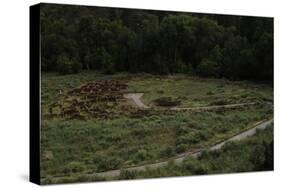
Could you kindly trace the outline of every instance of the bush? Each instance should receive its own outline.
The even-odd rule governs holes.
[[[178,145],[183,145],[181,144],[187,145],[185,144],[190,145],[195,144],[201,141],[206,141],[210,136],[208,131],[196,131],[198,132],[193,132],[187,133],[182,135],[177,138],[176,143]]]
[[[201,138],[199,133],[196,133],[192,132],[186,136],[186,142],[189,144],[195,144],[201,141]]]
[[[175,73],[189,73],[189,66],[187,66],[183,61],[179,61],[175,63],[174,70]]]
[[[144,149],[142,149],[138,151],[134,159],[135,162],[143,161],[148,159],[152,156]]]
[[[83,164],[79,162],[75,161],[68,163],[63,170],[63,172],[67,174],[70,173],[76,173],[81,172],[85,169]]]
[[[218,99],[220,100],[216,100],[209,103],[210,106],[215,105],[224,105],[229,104],[229,101],[225,99]]]
[[[204,165],[203,161],[200,161],[194,158],[187,158],[183,163],[183,168],[188,171],[189,171],[193,174],[207,174],[208,170]]]
[[[115,69],[114,64],[112,58],[112,56],[105,51],[104,52],[102,58],[103,58],[102,61],[102,65],[103,73],[106,74],[111,74],[115,73]]]
[[[177,137],[176,142],[177,145],[183,144],[187,143],[187,139],[185,135],[184,135]]]
[[[215,62],[208,59],[203,59],[197,67],[196,71],[198,75],[205,77],[218,77],[219,75],[218,64]]]
[[[179,144],[178,146],[177,144],[176,151],[177,153],[181,153],[185,151],[187,147],[187,145],[185,144]]]
[[[254,170],[262,170],[261,165],[262,167],[265,162],[266,156],[266,149],[267,145],[264,141],[262,144],[255,146],[255,147],[254,151],[255,155],[252,155],[250,158],[251,163],[254,164],[255,168]]]
[[[60,56],[57,61],[58,69],[58,70],[60,74],[67,74],[78,73],[81,69],[82,68],[81,64],[73,59],[69,59],[68,57],[64,56]]]
[[[155,105],[168,107],[180,105],[181,103],[181,101],[179,100],[175,100],[170,97],[163,97],[156,99],[152,102],[156,103],[157,104]]]
[[[273,170],[274,166],[274,156],[273,156],[274,154],[273,149],[274,151],[273,142],[272,140],[269,144],[266,144],[264,141],[263,144],[265,146],[265,150],[264,154],[265,156],[265,160],[261,167],[257,168],[259,170]]]
[[[122,161],[118,158],[108,157],[110,158],[101,158],[100,162],[99,160],[97,166],[97,170],[100,171],[113,170],[119,168],[121,165]]]
[[[180,136],[180,135],[184,135],[188,133],[189,131],[190,133],[190,129],[188,127],[182,126],[180,126],[180,125],[176,127],[176,134]],[[190,122],[186,122],[184,123],[188,123]]]
[[[170,157],[174,155],[174,151],[173,147],[169,146],[171,147],[168,147],[162,151],[163,156],[166,157]]]
[[[47,176],[46,177],[42,182],[43,186],[45,184],[52,184],[53,183],[53,179],[52,176],[49,175]]]
[[[73,73],[77,73],[81,71],[82,69],[82,65],[76,60],[72,60],[72,71]]]
[[[163,94],[165,92],[162,90],[157,90],[156,92],[159,94]]]
[[[218,124],[217,124],[214,129],[216,132],[221,133],[226,133],[229,129],[230,127],[226,125],[222,124],[224,125]]]
[[[121,170],[120,174],[119,179],[135,179],[137,173],[136,172],[136,171]]]
[[[214,95],[214,92],[210,91],[209,91],[205,94],[208,95]]]
[[[86,65],[88,65],[90,69],[99,70],[102,68],[103,56],[105,50],[103,49],[105,48],[98,48],[93,51],[88,52],[88,53],[84,58],[84,63],[85,61]]]
[[[139,127],[138,129],[132,130],[131,134],[132,132],[132,136],[133,135],[137,138],[141,138],[139,139],[146,137],[144,136],[149,136],[150,134],[149,130],[148,130],[144,127]]]
[[[210,136],[209,132],[206,130],[202,130],[204,131],[200,131],[195,135],[201,140],[206,141]]]

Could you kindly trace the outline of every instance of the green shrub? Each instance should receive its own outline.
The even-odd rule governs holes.
[[[63,172],[67,174],[71,173],[75,173],[82,172],[85,168],[83,164],[79,162],[75,161],[68,163],[63,170]]]
[[[198,75],[206,77],[217,77],[219,76],[218,71],[218,67],[217,63],[208,59],[203,59],[197,67],[196,71]]]
[[[174,66],[174,71],[177,73],[189,73],[190,70],[188,69],[191,68],[182,61],[180,60],[176,62]]]
[[[45,176],[47,177],[40,183],[45,184],[50,184],[54,183],[52,176],[48,175],[49,176]]]
[[[265,149],[264,156],[265,154],[265,159],[262,165],[261,164],[259,168],[257,168],[255,169],[262,170],[273,170],[274,166],[274,152],[273,139],[271,142],[267,144],[266,142],[263,142],[264,147],[265,145]]]
[[[204,130],[200,131],[191,132],[186,134],[184,134],[180,135],[182,136],[177,137],[176,142],[177,145],[185,144],[190,145],[198,143],[201,141],[205,141],[210,137],[210,133],[208,131]]]
[[[186,126],[177,126],[176,129],[176,134],[179,135],[184,135],[190,131]]]
[[[159,94],[163,94],[165,92],[162,90],[157,90],[156,92]]]
[[[138,138],[142,138],[146,136],[149,136],[150,133],[149,130],[145,129],[145,127],[139,127],[139,128],[134,130],[130,133],[133,133],[131,134]]]
[[[199,134],[192,133],[188,135],[186,140],[187,142],[187,143],[191,144],[195,144],[200,142],[201,140],[200,136],[199,135]]]
[[[119,179],[135,179],[136,175],[136,171],[133,171],[129,170],[131,171],[127,170],[121,170],[120,174]]]
[[[255,146],[255,147],[254,151],[255,155],[252,155],[250,159],[250,161],[251,161],[253,165],[254,163],[255,169],[253,170],[259,170],[261,166],[265,163],[266,153],[266,149],[267,145],[264,141],[262,144]]]
[[[169,107],[174,106],[180,105],[181,103],[181,101],[179,100],[172,99],[172,97],[162,97],[157,99],[156,99],[153,101],[156,105],[161,106]]]
[[[208,95],[214,95],[214,92],[210,91],[209,91],[205,94]]]
[[[133,162],[138,162],[147,160],[151,158],[151,154],[148,153],[147,150],[143,149],[140,149],[135,156],[133,160],[135,161]]]
[[[173,147],[170,146],[168,147],[162,151],[162,155],[165,157],[170,157],[174,155],[174,151]]]
[[[69,176],[71,177],[65,177],[59,178],[59,179],[54,181],[53,183],[57,184],[66,183],[72,183],[77,182],[77,177]]]
[[[231,128],[229,126],[222,124],[224,125],[218,124],[216,125],[215,126],[214,130],[219,133],[225,133]]]
[[[117,169],[121,166],[122,162],[119,158],[113,157],[109,157],[107,158],[101,158],[99,162],[98,160],[97,169],[98,171],[102,171],[111,170]]]
[[[82,70],[82,66],[77,60],[73,59],[72,62],[72,72],[74,73],[78,73]]]
[[[188,171],[189,171],[193,174],[206,174],[208,173],[208,169],[204,166],[204,163],[194,158],[187,158],[183,163],[183,168]]]
[[[176,152],[178,153],[182,153],[182,152],[186,151],[187,147],[187,145],[185,144],[180,144],[176,146]]]
[[[70,59],[66,56],[63,55],[59,57],[57,61],[58,70],[60,74],[67,74],[78,73],[81,69],[82,68],[81,64],[73,59]]]
[[[104,51],[102,59],[102,69],[104,74],[111,74],[115,73],[115,69],[113,60],[111,55],[105,51]]]
[[[75,181],[80,182],[85,182],[90,181],[90,178],[84,175],[78,175],[77,178],[77,180]]]
[[[206,141],[210,136],[209,132],[206,130],[201,130],[203,131],[199,131],[196,135],[200,140]]]
[[[178,145],[187,143],[187,139],[185,135],[183,135],[176,138],[176,144]]]

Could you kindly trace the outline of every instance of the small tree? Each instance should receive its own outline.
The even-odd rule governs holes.
[[[176,149],[175,149],[177,153],[181,153],[185,151],[187,149],[187,145],[185,144],[181,144],[177,145]]]
[[[206,77],[217,77],[219,76],[218,67],[217,63],[208,59],[203,59],[197,67],[197,70],[196,71],[198,75]]]
[[[82,68],[80,63],[77,60],[76,62],[73,58],[72,60],[67,57],[68,56],[63,55],[59,57],[57,61],[58,71],[61,74],[67,74],[78,73],[81,69]]]
[[[162,151],[163,156],[165,157],[169,157],[173,156],[175,152],[173,148],[172,147],[168,147]]]
[[[71,62],[66,56],[60,56],[57,61],[58,69],[59,73],[62,74],[68,74],[72,73]]]
[[[64,55],[63,55],[59,57],[57,61],[58,69],[59,73],[62,74],[67,74],[78,73],[81,69],[82,67],[80,63],[74,59],[71,59]]]
[[[75,161],[73,161],[69,163],[64,167],[63,172],[67,174],[71,173],[75,173],[82,172],[85,168],[83,164],[79,162]]]
[[[77,60],[73,58],[71,61],[72,63],[72,73],[76,73],[80,72],[82,68],[82,64],[80,64]]]
[[[111,74],[115,73],[115,69],[114,64],[112,58],[112,56],[108,53],[105,51],[104,50],[102,57],[102,69],[105,74]]]

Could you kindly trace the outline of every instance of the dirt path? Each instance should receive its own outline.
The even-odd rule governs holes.
[[[235,104],[219,105],[208,106],[196,107],[186,107],[188,108],[182,107],[174,107],[170,108],[171,110],[180,111],[188,111],[195,110],[193,111],[200,110],[213,110],[223,108],[233,108],[243,106],[252,105],[257,104],[254,102],[250,102],[252,103],[239,103]],[[146,105],[141,101],[141,97],[142,97],[144,93],[127,93],[129,94],[124,94],[124,96],[125,98],[133,100],[137,107],[142,109],[146,109],[150,108],[150,107]]]
[[[223,108],[233,108],[242,106],[253,105],[257,103],[252,102],[250,103],[240,103],[236,104],[220,105],[207,106],[199,107],[190,107],[186,108],[172,107],[171,110],[175,110],[179,111],[184,110],[188,111],[191,110],[213,110]]]
[[[142,97],[143,93],[130,93],[128,94],[124,94],[124,97],[128,99],[132,99],[137,106],[137,107],[143,109],[147,109],[151,107],[147,106],[143,103],[142,102],[140,99]]]
[[[209,148],[209,150],[215,150],[219,149],[226,143],[230,141],[238,141],[253,135],[255,134],[257,129],[264,129],[268,126],[273,122],[273,119],[266,121],[264,121],[256,123],[255,127],[254,127],[243,132],[233,137],[215,145]],[[153,164],[149,164],[141,166],[133,167],[125,169],[123,170],[134,171],[142,171],[147,169],[145,168],[153,169],[161,167],[167,165],[168,163],[171,159],[169,159],[167,160],[162,162],[158,162]],[[178,164],[182,162],[186,157],[190,156],[197,157],[201,154],[203,150],[200,150],[200,151],[192,153],[188,152],[181,154],[173,158],[175,163]],[[98,173],[93,174],[93,175],[103,177],[115,177],[120,175],[121,170],[113,170],[111,171],[110,171]]]
[[[157,162],[152,164],[142,165],[143,166],[132,167],[124,169],[122,170],[133,171],[143,171],[147,169],[147,168],[152,169],[158,168],[167,165],[170,160],[174,160],[175,164],[180,164],[187,156],[198,157],[203,151],[204,150],[199,150],[199,151],[191,153],[192,152],[187,152],[161,162]],[[272,123],[273,123],[273,119],[270,119],[270,120],[259,122],[254,125],[254,127],[247,130],[230,138],[211,147],[207,150],[215,150],[219,149],[226,143],[230,141],[238,141],[246,138],[255,134],[258,128],[259,129],[264,129]],[[99,173],[89,174],[89,176],[108,177],[116,177],[120,175],[121,171],[120,169],[116,170],[113,170]]]

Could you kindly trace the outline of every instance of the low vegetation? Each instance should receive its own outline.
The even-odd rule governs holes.
[[[54,183],[80,182],[91,181],[101,181],[119,179],[121,180],[126,179],[158,178],[164,177],[198,175],[215,174],[239,172],[262,171],[273,170],[274,166],[273,157],[273,125],[263,130],[259,130],[256,134],[241,141],[229,142],[223,146],[220,150],[210,151],[205,151],[198,158],[188,157],[179,165],[174,163],[171,159],[168,164],[168,165],[154,169],[147,169],[144,171],[135,171],[121,170],[120,177],[98,177],[100,176],[73,173],[66,177],[58,178],[48,177],[43,180],[43,184]]]
[[[272,106],[267,102],[272,101],[271,88],[247,82],[241,83],[209,79],[199,79],[177,75],[172,78],[162,77],[154,77],[150,75],[136,77],[132,77],[128,74],[119,74],[112,76],[101,75],[93,72],[85,72],[72,77],[49,74],[43,74],[42,79],[43,91],[45,97],[42,101],[43,109],[42,133],[41,137],[42,149],[42,156],[41,177],[46,181],[56,177],[75,177],[79,175],[88,174],[129,167],[168,159],[184,152],[205,148],[234,135],[254,125],[255,123],[272,117]],[[97,106],[102,110],[112,109],[118,112],[118,116],[111,117],[110,112],[100,116],[92,115],[101,111],[96,108],[89,108],[90,114],[85,115],[83,119],[72,116],[51,116],[48,108],[54,104],[71,105],[82,115],[86,113],[78,104],[85,101],[84,97],[91,97],[104,92],[110,95],[111,92],[120,92],[119,86],[129,92],[135,91],[137,85],[138,91],[144,92],[144,102],[155,106],[151,109],[141,110],[133,106],[129,100],[121,102],[117,100],[115,105],[111,107],[100,105],[110,102],[109,99],[98,98],[90,104]],[[201,102],[200,105],[207,104],[226,104],[240,102],[257,102],[257,104],[230,109],[219,109],[203,112],[197,111],[175,112],[169,108],[174,105],[185,106],[198,106],[195,93],[191,93],[197,91],[197,95]],[[153,98],[158,98],[160,102],[177,103],[170,105],[155,105]],[[189,88],[190,96],[184,99],[183,94],[187,91],[182,88]],[[161,92],[153,90],[160,83]],[[224,99],[223,103],[218,100],[219,96]],[[230,98],[237,93],[237,99]],[[164,94],[171,98],[161,98]],[[169,82],[159,82],[164,79]],[[226,92],[216,92],[222,89]],[[122,93],[118,93],[122,100]],[[181,105],[176,101],[181,100]],[[75,99],[76,103],[72,104]]]
[[[160,97],[162,98],[155,99],[153,102],[158,106],[162,106],[166,107],[177,106],[181,104],[181,102],[182,101],[173,99],[170,97]]]
[[[273,98],[272,87],[264,84],[256,84],[245,81],[231,81],[219,79],[209,79],[196,77],[192,77],[184,75],[170,76],[160,76],[156,77],[147,75],[145,78],[139,78],[131,79],[128,83],[128,88],[129,92],[141,93],[145,93],[142,98],[145,103],[149,104],[153,104],[155,101],[164,100],[169,102],[172,101],[179,107],[195,107],[202,106],[219,105],[254,102],[272,102]]]
[[[227,143],[222,149],[213,151],[205,151],[198,159],[190,157],[186,158],[181,165],[177,165],[171,161],[167,166],[156,169],[148,169],[145,171],[140,172],[132,171],[122,171],[119,179],[127,179],[150,178],[155,177],[153,178],[176,176],[198,175],[211,174],[219,174],[226,173],[243,172],[262,171],[273,170],[274,166],[273,157],[273,127],[271,126],[264,130],[258,131],[256,135],[252,137],[246,138],[245,140]]]

